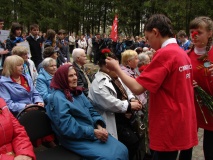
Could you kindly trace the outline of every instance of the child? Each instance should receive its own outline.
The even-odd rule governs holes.
[[[6,41],[6,48],[8,49],[10,56],[11,54],[11,52],[14,46],[16,46],[16,44],[24,41],[23,37],[22,36],[22,29],[23,29],[21,25],[18,23],[12,23],[12,27],[11,28],[9,37]]]
[[[147,67],[150,62],[150,56],[149,58],[148,54],[144,53],[140,53],[138,56],[139,61],[138,66],[140,74],[146,67]]]
[[[28,42],[30,47],[31,55],[32,56],[31,59],[34,63],[37,69],[38,65],[42,62],[42,45],[43,41],[39,35],[39,26],[36,24],[32,24],[30,27],[30,37],[29,35],[26,39]]]
[[[58,56],[58,60],[59,58],[61,62],[64,63],[65,63],[65,58],[61,52],[56,44],[56,32],[52,29],[48,29],[46,34],[45,39],[46,39],[44,43],[44,48],[51,46],[54,47],[55,50],[58,50],[58,54],[59,52]]]
[[[190,50],[188,54],[191,60],[193,73],[193,80],[196,81],[196,85],[200,86],[205,92],[209,94],[209,96],[213,96],[213,82],[212,84],[213,76],[213,72],[212,74],[213,68],[213,49],[212,45],[213,31],[213,23],[212,19],[208,17],[200,16],[201,17],[197,17],[191,21],[189,27],[193,45],[192,49]],[[207,108],[207,107],[204,102],[198,103],[199,101],[195,100],[196,117],[197,119],[198,128],[203,128],[204,130],[203,143],[203,148],[205,160],[212,160],[213,158],[213,118],[211,113]],[[200,106],[200,105],[202,105],[202,110]]]
[[[180,42],[180,46],[184,51],[185,49],[185,51],[189,49],[191,44],[191,41],[187,39],[187,36],[184,30],[180,30],[177,35],[178,35],[178,38]]]
[[[65,30],[61,29],[62,30],[59,30],[58,34],[58,38],[57,45],[60,49],[60,50],[64,57],[67,62],[70,62],[69,46],[69,42],[65,40],[65,36],[66,34]]]

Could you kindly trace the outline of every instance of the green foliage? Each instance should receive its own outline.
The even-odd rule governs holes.
[[[5,29],[9,29],[12,22],[16,21],[21,22],[27,31],[30,24],[35,23],[39,24],[41,30],[45,32],[47,29],[51,28],[57,31],[62,28],[70,32],[75,32],[79,34],[101,32],[101,33],[108,32],[111,25],[112,25],[115,14],[118,14],[119,23],[118,24],[119,33],[123,33],[126,35],[142,35],[143,33],[142,26],[151,15],[157,13],[162,13],[171,18],[176,33],[183,28],[188,34],[188,27],[191,20],[197,16],[205,15],[206,16],[213,17],[213,11],[210,6],[213,6],[213,1],[211,0],[202,1],[192,0],[167,0],[169,1],[161,0],[136,0],[132,1],[128,0],[71,0],[36,0],[38,1],[30,0],[1,0],[0,7],[0,14],[5,20]]]

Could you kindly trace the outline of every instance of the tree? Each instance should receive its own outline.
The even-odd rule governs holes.
[[[104,33],[108,27],[112,25],[115,14],[118,14],[118,25],[119,33],[123,33],[126,35],[143,35],[143,30],[142,26],[151,15],[157,13],[162,13],[167,15],[172,21],[176,34],[179,30],[183,29],[189,32],[188,26],[191,20],[197,16],[205,15],[206,16],[213,17],[213,10],[209,6],[213,6],[213,1],[209,0],[204,1],[188,0],[177,1],[175,0],[136,0],[132,1],[126,0],[72,0],[37,0],[36,2],[32,0],[1,0],[0,7],[0,14],[5,20],[5,28],[9,29],[12,22],[17,21],[21,23],[27,31],[29,28],[30,24],[35,23],[39,24],[42,31],[46,31],[47,29],[51,28],[57,31],[62,28],[70,32],[76,32],[77,34],[92,33],[99,32]]]

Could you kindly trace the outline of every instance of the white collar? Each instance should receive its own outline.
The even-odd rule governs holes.
[[[41,38],[39,36],[35,37],[30,33],[30,34],[32,38],[37,40],[37,39]]]
[[[175,38],[171,38],[167,39],[162,45],[161,48],[162,48],[168,45],[168,44],[175,43],[177,44],[177,42]]]
[[[195,54],[200,55],[202,55],[206,53],[206,47],[201,48],[195,47],[194,50]]]
[[[107,73],[100,71],[100,68],[99,70],[95,75],[95,77],[99,83],[102,79],[103,79],[107,77],[108,77],[108,81],[112,80],[111,79],[111,78]],[[106,79],[105,80],[106,82]]]

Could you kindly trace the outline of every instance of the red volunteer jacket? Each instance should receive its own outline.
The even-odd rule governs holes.
[[[0,142],[0,160],[14,160],[14,155],[10,155],[7,153],[11,153],[13,152],[16,156],[21,155],[25,155],[33,158],[33,160],[37,159],[35,157],[35,155],[33,149],[33,147],[25,130],[23,126],[21,126],[17,119],[11,114],[4,100],[0,98],[0,137],[1,135]]]

